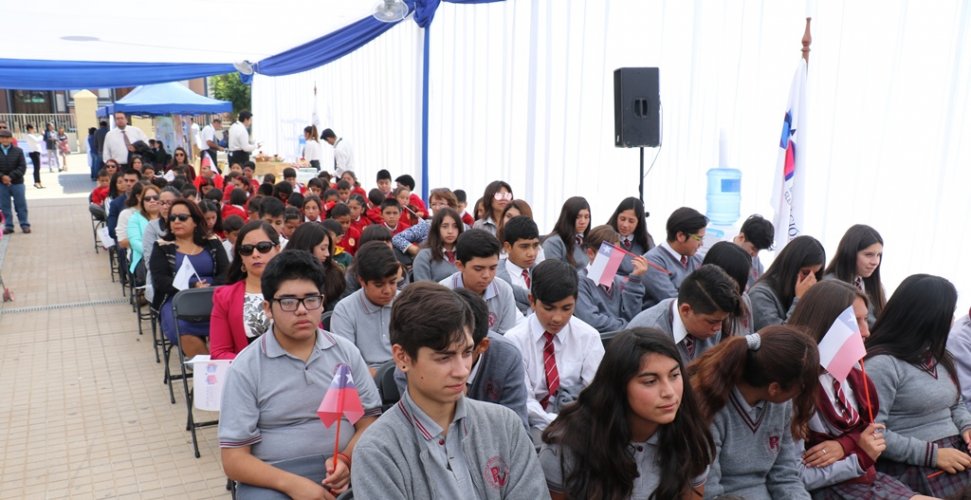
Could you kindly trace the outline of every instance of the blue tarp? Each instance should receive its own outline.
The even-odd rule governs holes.
[[[233,72],[236,68],[231,64],[202,64],[72,61],[6,59],[0,58],[0,88],[28,90],[69,90],[124,87],[185,80]]]
[[[108,116],[116,112],[121,112],[145,115],[159,115],[182,114],[187,115],[228,112],[232,111],[232,103],[201,96],[185,86],[176,82],[165,83],[139,86],[123,98],[112,104],[98,109],[98,116]]]

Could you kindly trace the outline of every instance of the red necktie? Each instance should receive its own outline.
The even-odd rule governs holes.
[[[856,287],[859,291],[864,292],[864,282],[862,277],[858,276],[855,279],[854,283]]]
[[[680,261],[682,266],[686,269],[688,268],[688,257],[684,255],[682,255]]]
[[[632,246],[632,241],[629,239],[623,239],[622,242],[625,249],[630,250]]]
[[[451,251],[445,250],[444,253],[446,258],[450,263],[454,265],[455,263],[455,251]]]
[[[529,271],[527,269],[523,269],[522,272],[522,277],[526,285],[526,289],[531,289],[531,279],[529,275]]]
[[[857,423],[859,419],[859,414],[849,405],[844,393],[841,389],[841,384],[834,378],[833,385],[834,393],[836,397],[836,408],[849,426]]]
[[[583,235],[581,234],[577,234],[575,237],[576,244],[579,246],[582,246],[583,244]]]
[[[559,379],[557,367],[556,368],[555,351],[553,341],[554,335],[548,332],[544,332],[545,343],[544,350],[544,363],[546,378],[548,389],[548,394],[540,403],[545,410],[548,406],[549,400],[557,391],[559,386]]]
[[[687,353],[689,359],[693,359],[695,354],[695,342],[693,338],[689,335],[684,338],[683,342],[686,349]]]

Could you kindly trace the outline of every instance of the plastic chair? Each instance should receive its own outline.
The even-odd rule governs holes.
[[[195,457],[199,459],[201,455],[199,450],[196,432],[198,428],[213,426],[218,424],[218,420],[199,422],[194,421],[192,394],[187,380],[192,377],[192,373],[187,372],[184,353],[181,347],[181,334],[179,327],[179,321],[198,322],[208,322],[211,316],[213,291],[215,287],[206,287],[204,288],[191,288],[178,292],[172,300],[174,321],[176,330],[176,335],[179,340],[177,348],[179,356],[180,375],[168,375],[170,394],[174,405],[174,396],[171,381],[175,379],[182,379],[187,411],[187,429],[191,434]],[[169,365],[170,353],[174,346],[170,344],[166,354],[166,372],[170,370]]]
[[[382,411],[387,411],[392,407],[400,400],[401,396],[395,381],[394,376],[396,366],[394,360],[390,360],[379,366],[375,373],[374,380],[382,400]]]
[[[99,253],[100,242],[98,236],[98,229],[106,225],[107,218],[107,214],[103,206],[93,203],[89,203],[89,212],[91,216],[91,221],[95,253]]]
[[[334,312],[333,310],[329,310],[331,311],[326,311],[322,314],[321,319],[321,328],[327,331],[330,331],[331,318]]]

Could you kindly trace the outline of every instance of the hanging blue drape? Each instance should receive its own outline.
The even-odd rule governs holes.
[[[148,84],[187,80],[237,71],[232,64],[201,64],[153,63],[77,61],[64,61],[0,59],[0,88],[30,90],[63,90],[126,87]]]

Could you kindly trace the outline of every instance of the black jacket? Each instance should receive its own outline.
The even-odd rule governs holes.
[[[26,162],[23,150],[18,147],[11,145],[6,154],[2,153],[4,148],[0,147],[0,176],[5,175],[11,177],[11,184],[23,184],[26,171]]]
[[[177,244],[160,239],[155,244],[149,264],[150,273],[154,290],[153,307],[158,311],[167,300],[172,298],[179,290],[172,285],[176,272],[176,256]],[[224,285],[229,265],[228,257],[222,244],[217,238],[207,240],[203,251],[207,251],[214,261],[214,277],[212,286]]]
[[[109,131],[108,127],[100,127],[95,134],[95,149],[98,155],[102,154],[103,149],[106,135]]]

